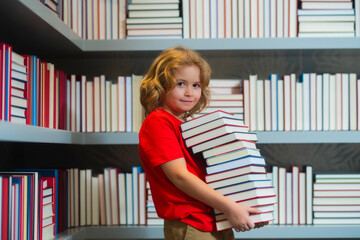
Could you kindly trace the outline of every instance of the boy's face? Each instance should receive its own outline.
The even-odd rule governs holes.
[[[195,65],[186,65],[181,67],[176,70],[174,75],[176,83],[175,87],[167,93],[163,106],[163,108],[170,112],[177,117],[182,117],[184,113],[191,110],[198,102],[201,96],[200,73],[200,69]]]

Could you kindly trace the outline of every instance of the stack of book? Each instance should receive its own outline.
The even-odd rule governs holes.
[[[238,79],[211,79],[209,85],[211,93],[211,97],[210,102],[208,107],[200,113],[196,115],[197,117],[211,112],[219,110],[227,112],[232,114],[238,118],[243,119],[243,114],[244,110],[243,105],[243,96],[241,86],[242,80]]]
[[[152,197],[152,195],[149,183],[150,182],[146,181],[146,221],[147,225],[162,225],[164,224],[164,220],[158,216],[155,207]]]
[[[298,37],[355,37],[355,12],[353,6],[353,1],[349,0],[339,1],[321,1],[301,0],[301,9],[298,10],[298,14],[299,30]]]
[[[313,195],[313,206],[314,218],[313,220],[314,224],[360,224],[360,174],[356,173],[338,174],[335,173],[331,174],[320,173],[315,175],[315,181],[313,187],[314,188]]]
[[[140,39],[163,38],[182,38],[182,34],[183,28],[182,23],[182,19],[180,16],[180,7],[179,0],[171,0],[165,1],[153,0],[149,1],[139,0],[133,0],[128,6],[128,17],[126,20],[126,24],[127,38],[132,39]]]
[[[24,124],[29,124],[29,117],[28,113],[29,103],[28,99],[29,93],[28,82],[29,84],[28,65],[27,58],[12,51],[11,77],[11,122],[19,123]]]
[[[256,146],[257,137],[255,133],[249,132],[248,127],[244,125],[242,120],[229,113],[219,110],[190,120],[181,124],[182,134],[187,147],[191,148],[194,154],[201,154],[206,162],[206,175],[205,180],[210,186],[223,195],[243,205],[254,207],[261,209],[263,213],[250,216],[255,223],[269,221],[273,221],[273,205],[276,203],[274,189],[272,185],[271,180],[267,178],[265,166],[265,161]],[[215,209],[216,226],[218,230],[223,230],[232,227],[224,214]]]

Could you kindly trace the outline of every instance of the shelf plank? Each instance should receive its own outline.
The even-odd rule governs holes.
[[[296,226],[286,225],[280,226],[274,225],[270,225],[265,227],[244,232],[235,233],[235,239],[303,239],[307,238],[316,239],[334,239],[359,238],[360,236],[359,225],[310,225]],[[56,240],[95,239],[163,239],[163,226],[110,226],[108,227],[88,227],[77,229],[70,229],[58,235]]]
[[[360,131],[288,131],[274,132],[268,131],[270,132],[257,132],[258,140],[259,138],[258,144],[273,144],[302,143],[306,144],[317,143],[360,143]]]
[[[83,133],[52,129],[18,124],[0,121],[0,141],[23,142],[51,143],[72,144],[99,145],[124,144],[139,144],[138,133],[131,132],[111,133]],[[360,143],[360,131],[289,131],[273,132],[257,132],[258,138],[259,139],[258,144],[301,144],[324,143]]]

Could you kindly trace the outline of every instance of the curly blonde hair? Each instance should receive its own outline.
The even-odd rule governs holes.
[[[200,82],[202,93],[198,102],[195,107],[185,114],[185,118],[191,116],[195,113],[201,112],[205,108],[206,108],[210,100],[210,94],[209,85],[211,70],[209,65],[196,51],[181,47],[173,47],[162,52],[153,62],[147,74],[143,79],[140,86],[140,100],[142,105],[145,109],[145,115],[147,115],[162,104],[166,96],[176,85],[176,80],[174,77],[175,72],[179,67],[194,65],[198,67],[200,71]]]

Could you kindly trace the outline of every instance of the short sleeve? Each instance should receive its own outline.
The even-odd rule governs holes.
[[[140,147],[148,162],[150,166],[155,167],[163,163],[183,157],[184,157],[180,143],[182,140],[181,135],[179,135],[177,127],[165,118],[153,118],[146,122],[146,126],[143,126],[140,137],[139,142]]]

